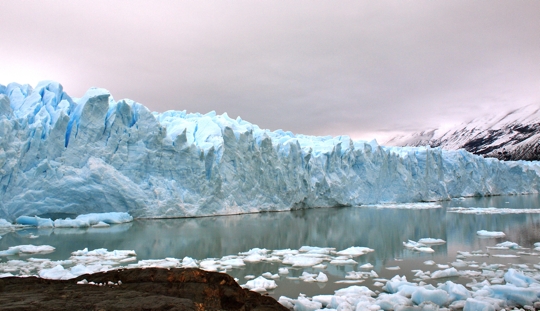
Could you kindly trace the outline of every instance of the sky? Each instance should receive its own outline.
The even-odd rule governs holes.
[[[153,111],[180,110],[204,113],[214,111],[243,119],[267,129],[278,129],[312,135],[348,135],[355,139],[384,141],[395,135],[458,123],[483,115],[497,113],[530,104],[540,105],[540,0],[414,1],[322,1],[318,0],[302,1],[183,1],[179,0],[119,1],[3,0],[0,5],[0,28],[2,33],[0,84],[17,83],[35,85],[42,80],[58,81],[72,97],[81,97],[90,86],[108,89],[116,100],[129,98],[143,104]]]

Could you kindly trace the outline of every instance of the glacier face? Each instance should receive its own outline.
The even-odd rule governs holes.
[[[297,135],[279,130],[271,132],[238,118],[234,119],[212,112],[204,115],[175,111],[152,113],[144,105],[128,100],[115,101],[105,89],[92,88],[81,99],[73,99],[64,92],[60,83],[42,82],[34,88],[14,83],[0,87],[0,218],[12,220],[21,215],[40,215],[46,213],[64,213],[83,214],[101,212],[128,212],[135,217],[186,217],[286,210],[309,207],[327,207],[370,204],[384,202],[408,202],[441,200],[460,196],[538,193],[540,168],[536,162],[501,162],[495,159],[485,159],[462,150],[446,151],[436,148],[404,148],[379,146],[374,142],[354,141],[347,137],[318,137]]]

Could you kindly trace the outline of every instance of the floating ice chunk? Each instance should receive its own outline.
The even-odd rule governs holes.
[[[519,249],[523,248],[516,243],[508,241],[505,242],[499,243],[494,247],[487,247],[490,248],[507,249]]]
[[[491,207],[485,208],[472,208],[459,207],[455,208],[447,208],[447,212],[467,214],[536,214],[540,213],[540,209],[522,209],[500,208]]]
[[[317,301],[313,301],[306,298],[299,296],[294,305],[294,310],[297,311],[313,311],[318,310],[322,308],[322,303],[321,303]]]
[[[356,280],[339,280],[334,282],[334,283],[339,284],[357,284],[362,283],[366,280],[362,279],[358,279]]]
[[[435,252],[432,248],[427,246],[422,246],[424,247],[414,247],[413,250],[420,252],[428,253],[432,253]]]
[[[400,270],[400,267],[398,266],[388,266],[390,267],[385,267],[386,270],[397,271],[395,270]]]
[[[412,306],[412,301],[406,297],[396,293],[397,294],[389,294],[383,293],[377,297],[375,304],[381,308],[379,309],[386,310],[395,310],[399,307],[404,306]]]
[[[471,294],[463,285],[454,283],[450,281],[447,281],[442,285],[438,288],[446,291],[449,295],[449,301],[452,302],[458,300],[465,300],[471,297]]]
[[[459,274],[458,272],[454,267],[442,270],[438,270],[431,273],[431,278],[433,279],[442,278],[459,276]]]
[[[326,248],[307,246],[302,246],[299,250],[300,252],[316,254],[330,254],[331,251],[335,250],[335,248]]]
[[[468,298],[465,303],[463,310],[470,311],[496,311],[495,307],[490,303],[486,301],[481,300],[472,298]]]
[[[242,267],[245,266],[244,260],[243,260],[240,258],[232,258],[234,259],[221,260],[221,265],[226,266],[230,266],[234,268]]]
[[[374,266],[372,264],[368,263],[364,264],[358,267],[361,269],[373,269]]]
[[[445,244],[446,242],[445,240],[433,238],[423,238],[419,240],[418,243],[434,245],[441,244]]]
[[[334,291],[336,296],[353,297],[369,297],[376,296],[375,293],[365,286],[352,286],[345,288]]]
[[[504,275],[504,277],[505,281],[519,287],[528,287],[532,284],[537,284],[540,283],[536,280],[523,274],[523,273],[517,271],[517,270],[510,268]]]
[[[433,253],[434,251],[433,249],[422,243],[413,241],[412,240],[408,240],[408,242],[403,242],[403,245],[407,248],[412,249],[416,251],[429,253]]]
[[[289,274],[289,272],[288,268],[279,268],[278,271],[279,274]]]
[[[71,273],[70,270],[66,270],[63,266],[59,265],[58,265],[53,268],[49,269],[43,269],[39,272],[39,276],[46,279],[65,280],[75,278],[76,276]]]
[[[280,296],[278,300],[278,304],[279,303],[290,310],[292,310],[294,307],[294,300],[288,297],[284,296]]]
[[[417,242],[410,240],[407,241],[409,242],[403,242],[403,244],[406,248],[410,248],[413,249],[417,247],[426,247],[427,245]]]
[[[15,276],[11,273],[7,272],[8,273],[0,273],[0,278],[12,277]]]
[[[479,230],[481,231],[477,231],[477,235],[481,237],[496,238],[501,238],[506,236],[504,232],[497,231],[493,231]]]
[[[202,269],[208,271],[218,271],[221,266],[219,262],[215,260],[211,259],[204,259],[199,263],[200,269]]]
[[[488,288],[491,297],[508,301],[512,301],[518,304],[523,306],[528,305],[532,306],[535,301],[538,301],[538,288],[528,288],[518,287],[512,284],[508,284],[504,285],[494,285]]]
[[[259,288],[263,288],[264,290],[268,290],[272,289],[277,288],[277,283],[273,280],[269,280],[261,276],[247,282],[243,287],[247,288],[251,290]]]
[[[443,290],[439,289],[435,289],[431,290],[423,287],[419,287],[412,293],[411,298],[413,302],[419,305],[425,302],[431,302],[436,304],[439,306],[445,306],[449,299],[449,296],[447,292]]]
[[[9,247],[8,250],[2,251],[0,251],[0,256],[12,256],[20,254],[45,254],[49,253],[54,252],[55,248],[53,246],[45,245],[36,246],[32,245],[21,245],[17,246]]]
[[[351,256],[355,257],[363,255],[370,252],[373,252],[374,250],[367,247],[351,247],[344,250],[338,252],[335,254],[342,256]]]
[[[246,252],[239,253],[239,255],[247,256],[255,254],[262,255],[266,255],[269,251],[266,249],[255,248],[251,249],[247,252]]]
[[[32,226],[37,227],[54,227],[54,224],[51,218],[41,218],[37,216],[32,217],[28,216],[21,216],[16,219],[16,223],[22,225]]]
[[[364,275],[364,273],[360,272],[352,271],[348,271],[345,277],[347,279],[362,279]]]
[[[256,254],[251,254],[243,259],[244,262],[253,263],[255,263],[263,261],[266,257],[267,256],[263,255],[255,253]]]
[[[464,258],[467,257],[489,257],[489,254],[484,253],[481,251],[466,252],[464,251],[457,251],[459,257],[460,256]]]
[[[436,263],[432,260],[427,260],[429,261],[424,261],[424,264],[427,265],[433,265]]]
[[[449,265],[439,264],[437,264],[437,267],[440,269],[445,269],[449,268]]]
[[[520,258],[520,256],[519,255],[509,254],[493,254],[492,257],[507,258]]]
[[[263,277],[271,279],[277,279],[281,277],[277,274],[273,274],[269,272],[266,272],[262,274]]]
[[[332,295],[317,295],[312,297],[312,301],[315,301],[321,303],[323,307],[324,307],[328,306],[331,302],[331,301],[334,296]]]
[[[340,257],[336,257],[330,261],[330,264],[335,265],[354,265],[358,263],[354,260],[346,256],[338,256]]]
[[[285,257],[282,262],[284,264],[288,264],[293,266],[294,267],[309,267],[317,265],[323,262],[323,258],[314,257],[310,257],[303,255],[291,255]]]
[[[408,282],[405,276],[401,277],[400,276],[396,276],[391,279],[391,280],[387,281],[385,287],[384,285],[383,289],[390,293],[396,293],[400,290],[402,286],[417,286],[417,284]]]
[[[187,256],[182,259],[182,267],[185,268],[197,268],[198,266],[197,262],[192,258]]]
[[[432,202],[416,202],[414,203],[395,203],[383,204],[365,205],[365,207],[370,207],[380,209],[434,209],[443,208],[440,204]]]
[[[248,280],[255,279],[255,276],[253,275],[247,275],[243,277]]]
[[[312,268],[317,269],[326,269],[327,265],[321,264],[316,265],[312,266]]]
[[[278,256],[295,255],[299,253],[299,251],[297,250],[285,249],[281,249],[283,250],[274,250],[272,251],[272,255]]]

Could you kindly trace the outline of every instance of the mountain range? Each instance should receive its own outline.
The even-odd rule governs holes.
[[[452,150],[464,149],[472,153],[486,157],[498,158],[500,160],[540,160],[540,107],[536,105],[529,105],[498,115],[494,115],[477,118],[448,129],[431,129],[411,134],[394,137],[384,144],[392,146],[423,146],[440,147],[441,149]]]

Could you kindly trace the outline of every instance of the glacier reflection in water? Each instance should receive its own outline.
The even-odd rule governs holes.
[[[281,249],[298,249],[303,246],[331,247],[341,250],[353,246],[366,246],[376,251],[355,258],[359,265],[339,266],[329,266],[326,272],[330,279],[330,283],[309,284],[296,280],[282,279],[273,295],[295,297],[301,292],[308,295],[331,294],[335,290],[349,285],[333,283],[338,280],[342,280],[347,271],[358,271],[358,266],[367,263],[373,264],[376,272],[382,277],[390,278],[396,274],[412,276],[411,269],[429,269],[422,262],[429,260],[445,265],[456,260],[457,251],[486,250],[486,247],[508,240],[528,248],[540,240],[540,214],[465,214],[446,212],[450,207],[489,207],[519,209],[536,209],[540,207],[540,197],[536,195],[461,199],[444,202],[426,203],[426,209],[359,207],[301,210],[289,212],[269,213],[184,219],[137,220],[132,223],[111,226],[110,228],[78,229],[28,229],[4,234],[0,240],[0,251],[20,244],[51,245],[57,248],[54,253],[33,256],[59,260],[69,258],[71,252],[85,248],[92,249],[102,248],[136,251],[138,260],[188,256],[196,259],[215,258],[247,251],[252,248]],[[282,263],[259,263],[228,271],[232,275],[240,279],[239,283],[245,283],[244,275],[257,275],[270,271],[275,274]],[[430,237],[446,240],[446,244],[433,246],[434,254],[414,252],[405,248],[402,242]],[[538,256],[522,256],[518,258],[491,258],[491,262],[508,263],[538,263]],[[476,234],[477,230],[502,231],[508,236],[502,239],[481,239]],[[311,268],[297,270],[291,269],[291,276],[298,276],[304,271],[313,272]],[[401,266],[400,271],[391,271],[384,268],[392,266]],[[0,258],[4,261],[17,258]],[[361,285],[371,285],[370,280]]]

